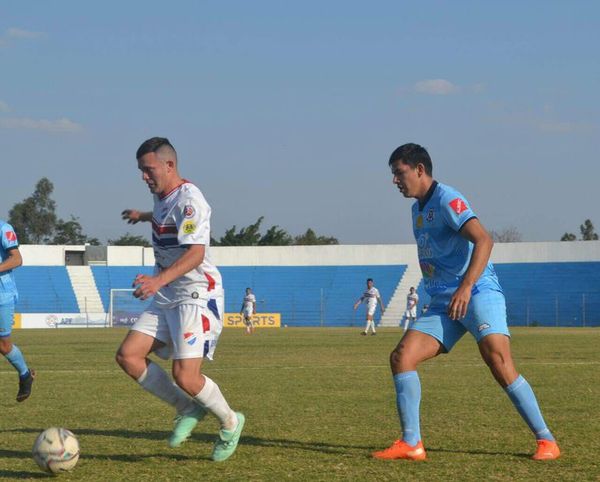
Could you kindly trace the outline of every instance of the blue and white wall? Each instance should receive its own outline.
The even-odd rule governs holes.
[[[259,311],[281,313],[283,326],[356,326],[363,324],[364,308],[354,312],[351,306],[364,290],[366,278],[373,277],[387,305],[392,302],[402,306],[406,294],[404,289],[397,290],[405,273],[414,272],[418,265],[415,245],[362,245],[354,246],[232,247],[211,248],[212,259],[222,272],[226,291],[226,312],[238,312],[245,287],[252,287],[257,296]],[[510,325],[548,325],[575,326],[600,324],[600,242],[523,243],[496,244],[492,258],[506,294]],[[24,246],[20,247],[24,260],[24,266],[14,271],[21,294],[17,309],[22,327],[49,327],[58,320],[71,318],[99,324],[106,322],[110,289],[130,287],[135,274],[150,272],[154,261],[152,249],[136,247],[106,247],[106,265],[89,266],[92,283],[100,298],[103,312],[87,313],[81,286],[72,279],[64,264],[65,250],[85,250],[85,247],[44,246]]]

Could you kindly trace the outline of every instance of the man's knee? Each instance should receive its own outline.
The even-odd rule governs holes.
[[[5,355],[7,355],[12,349],[12,343],[9,337],[4,337],[0,338],[0,354]]]

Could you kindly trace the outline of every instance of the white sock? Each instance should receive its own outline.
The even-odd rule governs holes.
[[[196,405],[193,399],[189,396],[180,388],[174,384],[166,372],[160,366],[151,361],[142,375],[136,381],[147,391],[175,408],[178,414],[187,414],[194,410]]]
[[[193,398],[208,411],[214,415],[221,422],[221,428],[227,430],[233,430],[237,426],[238,420],[235,412],[231,409],[220,390],[217,384],[211,379],[204,374],[205,384],[201,391]]]

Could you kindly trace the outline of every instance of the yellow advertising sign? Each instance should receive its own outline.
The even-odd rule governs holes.
[[[257,313],[251,317],[254,326],[258,328],[279,328],[281,325],[281,313]],[[243,316],[238,313],[224,313],[224,327],[238,328],[245,327],[243,320]]]
[[[16,313],[14,314],[13,329],[20,329],[21,327],[21,315],[20,313]]]

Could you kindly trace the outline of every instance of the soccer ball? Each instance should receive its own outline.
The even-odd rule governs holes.
[[[73,469],[77,463],[80,453],[78,440],[72,432],[63,428],[51,427],[39,434],[35,442],[32,451],[34,460],[42,470],[52,473],[57,473]]]

